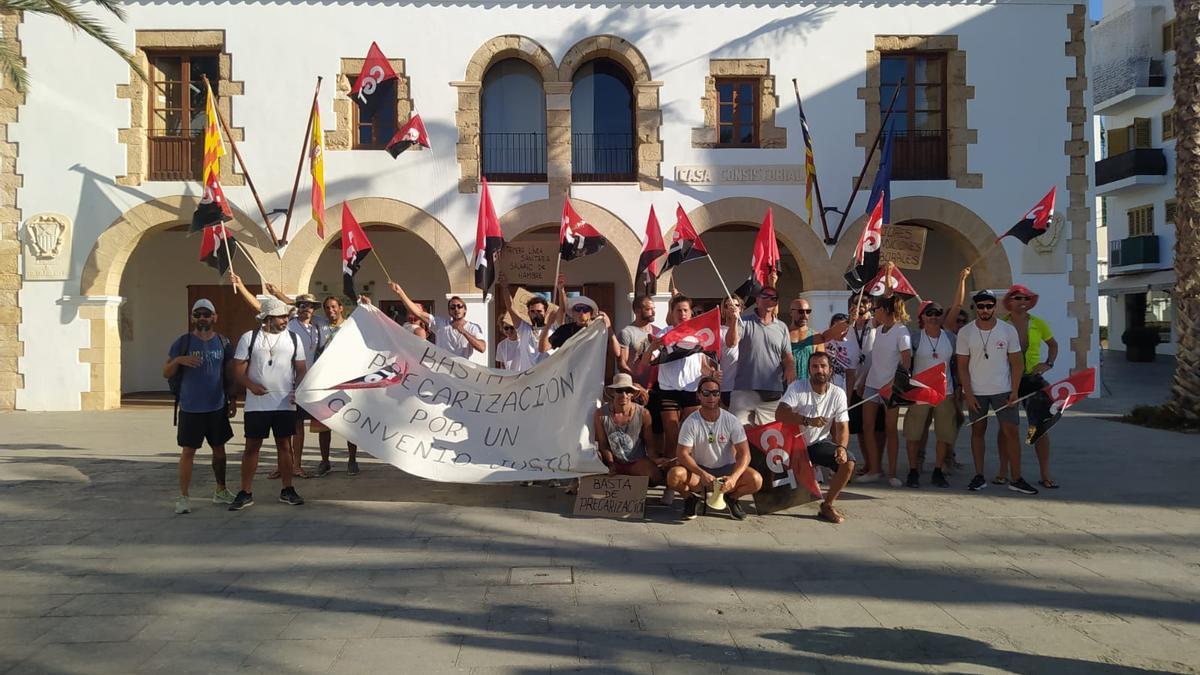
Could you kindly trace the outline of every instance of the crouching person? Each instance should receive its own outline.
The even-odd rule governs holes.
[[[725,478],[719,489],[724,493],[731,517],[742,521],[747,517],[739,502],[740,498],[758,492],[762,486],[762,476],[750,466],[750,450],[745,430],[735,415],[721,408],[721,386],[717,377],[705,376],[699,382],[698,389],[700,408],[685,420],[680,429],[676,457],[678,464],[667,473],[667,487],[686,497],[683,517],[688,520],[696,518],[699,499],[695,491],[714,488],[718,478]]]
[[[662,478],[660,466],[665,460],[659,457],[655,447],[649,412],[635,401],[636,397],[645,392],[632,381],[630,374],[619,373],[606,388],[612,400],[594,414],[594,427],[600,456],[612,475],[647,476],[651,483],[660,483]]]

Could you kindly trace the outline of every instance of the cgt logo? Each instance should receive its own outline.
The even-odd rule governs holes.
[[[369,70],[367,76],[363,78],[361,86],[358,93],[358,98],[363,104],[367,103],[367,97],[375,92],[379,83],[383,78],[385,74],[382,66],[376,65]]]
[[[767,467],[776,475],[782,474],[783,477],[774,479],[771,484],[773,488],[785,486],[791,489],[797,489],[797,484],[794,473],[791,468],[791,456],[786,447],[786,439],[783,433],[776,427],[765,431],[762,435],[760,441],[765,452]]]

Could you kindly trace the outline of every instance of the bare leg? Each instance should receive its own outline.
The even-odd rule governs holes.
[[[648,459],[642,458],[633,463],[629,470],[629,475],[638,476],[645,476],[649,478],[652,483],[660,482],[662,477],[661,470],[653,462]]]
[[[682,467],[677,466],[671,468],[668,472],[666,477],[667,487],[682,496],[687,496],[691,491],[697,487],[699,482],[698,477],[690,475],[688,471]]]
[[[347,444],[348,458],[350,462],[356,462],[357,452],[357,445],[348,441]]]
[[[855,469],[855,462],[849,459],[839,466],[837,471],[829,481],[824,503],[832,507],[837,498],[848,483]]]
[[[889,478],[895,478],[897,473],[898,467],[899,436],[897,427],[898,423],[899,407],[889,407],[884,409],[885,421],[885,430],[888,465],[888,474]]]
[[[227,461],[224,445],[212,448],[213,457],[212,458],[212,467],[216,484],[218,488],[224,490],[226,487],[226,475]]]
[[[985,468],[985,459],[986,439],[985,435],[988,423],[986,419],[982,419],[971,426],[971,447],[975,470],[976,475],[983,475]]]
[[[1001,422],[998,434],[998,442],[1002,449],[1001,455],[1007,454],[1009,459],[1010,480],[1015,481],[1022,477],[1021,468],[1020,445],[1017,436],[1019,427],[1015,424],[1010,424]]]
[[[864,404],[863,409],[863,423],[866,439],[866,451],[867,473],[871,474],[880,473],[881,469],[881,449],[878,436],[875,432],[876,419],[881,406],[873,400]]]
[[[728,493],[728,497],[735,500],[745,496],[753,494],[761,490],[763,482],[762,476],[758,472],[752,468],[747,468],[742,474],[734,488]]]
[[[305,437],[305,420],[301,419],[297,419],[294,435],[290,438],[290,465],[296,475],[303,475],[303,470],[301,460]]]
[[[923,439],[918,441],[907,441],[907,456],[908,464],[910,469],[919,469],[919,451],[924,447],[924,443]],[[939,458],[937,466],[940,467],[940,460]]]
[[[951,448],[950,444],[938,441],[935,446],[936,450],[935,461],[935,468],[942,469]]]
[[[1044,435],[1039,438],[1035,444],[1035,448],[1039,464],[1042,481],[1049,483],[1051,482],[1049,457],[1050,453],[1050,439],[1048,435]]]
[[[248,493],[252,493],[253,478],[257,469],[259,458],[259,452],[262,445],[262,439],[253,439],[247,438],[241,464],[241,491]]]
[[[664,432],[664,437],[663,456],[673,459],[676,455],[679,431],[680,431],[680,412],[672,410],[663,410],[661,415]]]
[[[292,467],[291,461],[292,457],[291,445],[292,437],[275,438],[275,443],[277,451],[277,470],[279,471],[282,483],[284,488],[291,487],[293,482]]]
[[[326,430],[326,431],[319,432],[318,437],[321,462],[328,463],[330,457],[331,435],[331,431]]]
[[[178,467],[178,478],[180,495],[188,496],[189,492],[189,488],[196,449],[192,448],[182,447]]]

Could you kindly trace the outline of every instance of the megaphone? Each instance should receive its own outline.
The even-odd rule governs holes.
[[[726,503],[722,489],[726,479],[725,477],[717,477],[705,496],[705,502],[708,508],[715,510],[722,510],[726,508]]]

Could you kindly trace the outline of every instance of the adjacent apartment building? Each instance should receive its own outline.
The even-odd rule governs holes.
[[[620,324],[631,319],[632,279],[652,206],[669,241],[678,205],[689,215],[730,288],[746,279],[756,230],[770,208],[783,255],[782,296],[810,298],[818,327],[849,298],[842,278],[865,222],[865,201],[878,161],[872,162],[839,239],[805,208],[802,137],[792,79],[796,79],[813,136],[824,204],[841,208],[849,198],[892,94],[897,91],[889,249],[922,295],[948,305],[960,267],[979,257],[970,285],[998,289],[1020,282],[1041,293],[1039,308],[1064,349],[1050,378],[1097,364],[1092,97],[1087,70],[1090,25],[1085,4],[1061,0],[1018,2],[576,2],[216,2],[146,0],[126,5],[128,22],[108,26],[135,54],[149,81],[101,47],[45,16],[2,15],[2,37],[28,64],[34,87],[25,99],[6,88],[0,100],[0,408],[63,410],[116,408],[125,394],[166,389],[160,370],[170,341],[186,330],[190,301],[209,296],[219,309],[218,329],[234,335],[253,325],[250,312],[198,257],[199,241],[186,227],[200,194],[200,144],[206,75],[267,211],[287,208],[317,76],[325,143],[326,235],[317,237],[304,173],[286,247],[273,247],[240,167],[227,154],[220,177],[237,216],[229,226],[268,281],[288,292],[339,293],[341,203],[347,201],[395,280],[442,315],[450,295],[460,295],[495,347],[497,307],[474,287],[471,262],[481,177],[487,177],[510,251],[503,260],[512,284],[543,292],[551,285],[559,219],[565,198],[609,240],[603,252],[564,265],[569,291],[588,294]],[[372,41],[377,41],[399,77],[383,86],[391,104],[366,118],[347,95]],[[1029,246],[997,239],[1054,185],[1059,201],[1049,233]],[[679,290],[710,304],[723,294],[713,269],[704,260],[679,267],[673,281]],[[423,116],[433,147],[392,158],[382,147],[416,109]],[[379,264],[368,258],[357,281],[386,310],[396,307]],[[662,278],[657,289],[662,324],[670,280]],[[244,262],[236,270],[252,285],[264,281]]]

